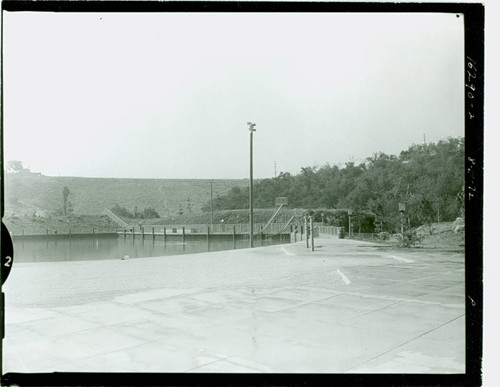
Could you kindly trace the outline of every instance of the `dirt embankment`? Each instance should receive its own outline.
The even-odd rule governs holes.
[[[430,227],[429,225],[421,226],[416,230],[418,235],[422,235],[423,239],[420,245],[425,248],[436,249],[448,249],[465,250],[465,232],[464,223],[462,218],[458,218],[455,222],[447,222],[433,223]]]
[[[442,250],[465,251],[465,228],[459,226],[463,225],[463,220],[460,218],[453,222],[446,222],[434,223],[431,225],[424,225],[417,228],[416,231],[417,235],[421,237],[421,241],[413,247],[420,248]]]
[[[402,247],[401,239],[399,234],[392,235],[388,240],[377,239],[377,242],[385,244],[389,248],[407,250],[410,248],[441,250],[465,251],[465,228],[463,227],[463,220],[461,219],[454,222],[446,222],[434,223],[430,226],[426,225],[414,229],[419,241],[409,247]]]
[[[426,236],[420,245],[425,248],[440,249],[448,249],[465,250],[465,235],[463,232],[455,233],[451,231],[448,231],[437,234],[431,235]]]

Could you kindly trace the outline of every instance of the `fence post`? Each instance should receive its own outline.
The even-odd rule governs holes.
[[[167,239],[166,232],[166,226],[164,226],[163,231],[164,238],[164,242],[166,242],[166,237]]]
[[[209,245],[210,241],[210,226],[207,226],[207,242]]]
[[[182,243],[185,243],[185,226],[183,226],[182,229]]]
[[[233,248],[236,248],[236,228],[233,224]]]
[[[152,238],[154,242],[155,237],[154,226],[152,228]]]

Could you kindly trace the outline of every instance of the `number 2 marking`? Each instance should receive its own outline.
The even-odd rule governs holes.
[[[10,256],[6,256],[7,262],[3,265],[9,267],[10,267],[10,266],[12,259]]]

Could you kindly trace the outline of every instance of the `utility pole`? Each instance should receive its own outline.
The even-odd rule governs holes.
[[[211,179],[209,180],[210,184],[210,200],[211,218],[211,226],[213,229],[213,180]]]
[[[274,169],[275,179],[277,176],[276,161],[275,162],[274,160]]]
[[[253,229],[254,225],[253,216],[253,134],[256,130],[255,128],[256,124],[251,122],[247,122],[248,128],[250,132],[250,186],[249,191],[250,223],[250,247],[253,248]]]

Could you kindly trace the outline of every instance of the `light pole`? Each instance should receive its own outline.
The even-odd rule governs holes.
[[[209,180],[210,184],[210,200],[211,218],[211,226],[213,229],[213,199],[212,201],[213,193],[213,180],[211,179]]]
[[[253,248],[253,228],[254,224],[253,219],[253,134],[256,130],[255,128],[256,124],[251,122],[247,122],[248,128],[250,132],[250,185],[249,192],[250,222],[250,247]]]

